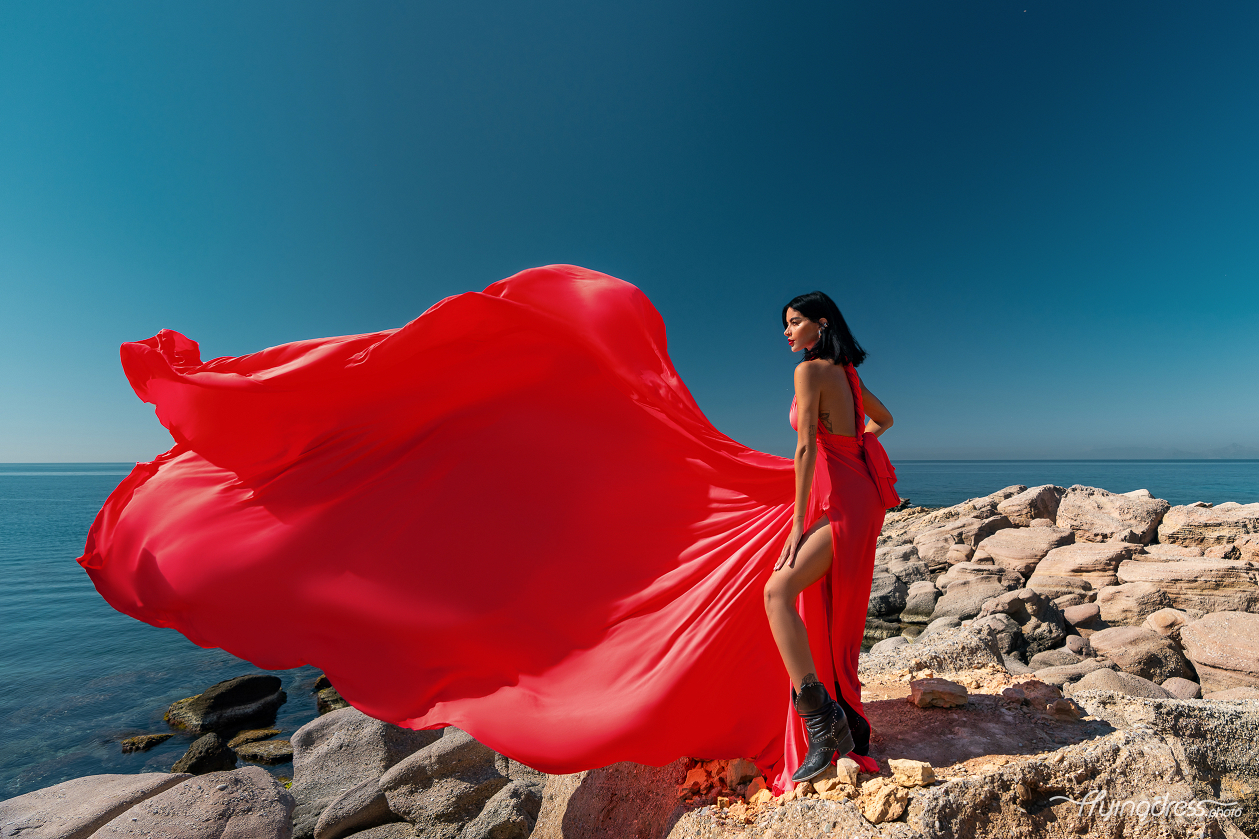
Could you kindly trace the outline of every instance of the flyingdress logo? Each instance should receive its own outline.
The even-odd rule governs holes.
[[[1112,816],[1123,817],[1127,815],[1136,816],[1139,823],[1144,823],[1147,818],[1177,817],[1190,818],[1204,818],[1208,816],[1230,816],[1237,812],[1241,802],[1222,802],[1209,799],[1197,799],[1172,801],[1169,794],[1139,800],[1129,799],[1107,802],[1106,790],[1093,790],[1081,802],[1065,796],[1053,796],[1049,802],[1067,801],[1078,806],[1078,815],[1082,816],[1086,807],[1090,816],[1098,816],[1106,821]]]

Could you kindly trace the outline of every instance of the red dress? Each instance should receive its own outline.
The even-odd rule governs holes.
[[[781,790],[804,744],[793,714],[782,720],[790,687],[763,611],[762,589],[791,525],[793,462],[749,449],[721,434],[708,422],[669,362],[661,317],[637,288],[607,275],[563,265],[528,270],[484,290],[445,299],[399,330],[285,344],[245,356],[201,361],[196,343],[171,330],[121,348],[125,373],[175,439],[172,450],[136,467],[109,497],[92,527],[80,562],[111,606],[273,670],[311,664],[322,668],[345,698],[370,716],[417,728],[457,725],[499,752],[547,772],[570,772],[625,760],[660,766],[680,756],[753,758]],[[863,554],[840,548],[824,603],[819,585],[802,598],[816,659],[832,664],[850,704],[860,708],[855,662],[866,611],[876,518],[860,488],[856,454],[826,442],[827,491],[837,546],[856,545]]]

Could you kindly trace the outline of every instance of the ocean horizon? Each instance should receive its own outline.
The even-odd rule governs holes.
[[[167,771],[193,739],[182,733],[147,753],[121,754],[120,739],[138,734],[167,731],[162,715],[172,701],[198,693],[214,683],[260,669],[221,650],[199,648],[173,630],[151,627],[116,612],[100,597],[76,561],[96,512],[133,463],[0,463],[0,604],[0,619],[6,631],[0,650],[0,672],[5,673],[7,690],[0,695],[0,800],[87,774]],[[947,506],[1015,484],[1085,484],[1120,493],[1142,488],[1174,504],[1259,501],[1259,459],[1121,460],[898,460],[899,493],[917,506]],[[276,720],[284,738],[317,715],[312,689],[318,670],[305,667],[278,672],[289,695]],[[291,773],[291,765],[269,768],[277,774]]]

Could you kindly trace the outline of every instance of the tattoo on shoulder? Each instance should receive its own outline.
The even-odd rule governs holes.
[[[822,426],[830,433],[834,433],[829,417],[829,412],[821,412],[819,415],[819,419]]]

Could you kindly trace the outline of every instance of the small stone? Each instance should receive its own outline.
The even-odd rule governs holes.
[[[335,688],[330,686],[317,692],[317,712],[322,715],[335,710],[350,707],[348,702],[343,699]]]
[[[1048,703],[1045,708],[1047,714],[1056,719],[1069,720],[1077,720],[1082,718],[1085,714],[1084,710],[1075,702],[1068,698],[1060,698]]]
[[[725,809],[731,806],[730,805],[731,801],[729,797],[722,796],[718,796],[716,804],[719,809]]]
[[[243,744],[267,739],[277,736],[282,732],[277,728],[265,728],[242,731],[228,741],[228,747],[234,749]]]
[[[219,791],[224,791],[228,788],[227,784],[220,784],[215,787]]]
[[[860,799],[862,815],[873,824],[879,824],[897,819],[904,813],[908,800],[908,792],[890,779],[880,777],[872,779],[862,786]]]
[[[888,763],[893,775],[893,780],[902,787],[911,787],[926,786],[935,782],[936,778],[933,767],[927,762],[907,759],[890,759]]]
[[[233,769],[237,761],[237,756],[216,733],[209,733],[195,740],[186,753],[176,762],[172,771],[178,773],[202,774]]]
[[[130,753],[146,751],[162,743],[174,736],[170,733],[163,733],[159,734],[148,734],[127,738],[121,741],[122,745],[122,753]]]
[[[289,740],[269,740],[246,743],[235,749],[237,756],[246,761],[269,765],[273,765],[290,762],[293,758],[293,748]]]
[[[841,757],[835,765],[836,775],[841,782],[851,786],[856,786],[860,772],[860,767],[858,763],[850,758],[846,757]]]
[[[757,794],[762,791],[768,789],[767,785],[763,777],[757,777],[749,783],[746,791],[745,796],[749,801]]]
[[[959,707],[967,704],[968,698],[968,692],[964,686],[942,678],[926,678],[911,681],[911,694],[908,700],[920,708],[933,707]]]
[[[1014,704],[1019,705],[1023,704],[1026,700],[1026,694],[1022,689],[1015,687],[1010,687],[1003,690],[1001,694],[1005,699]]]
[[[759,772],[753,762],[744,758],[739,758],[729,762],[725,772],[726,787],[733,788],[742,783],[747,782],[758,776]]]
[[[758,806],[768,804],[774,801],[774,797],[771,790],[767,787],[763,787],[756,792],[748,796],[748,800],[750,804]]]
[[[803,797],[816,794],[816,791],[811,781],[804,781],[797,785],[795,790],[797,799]]]

